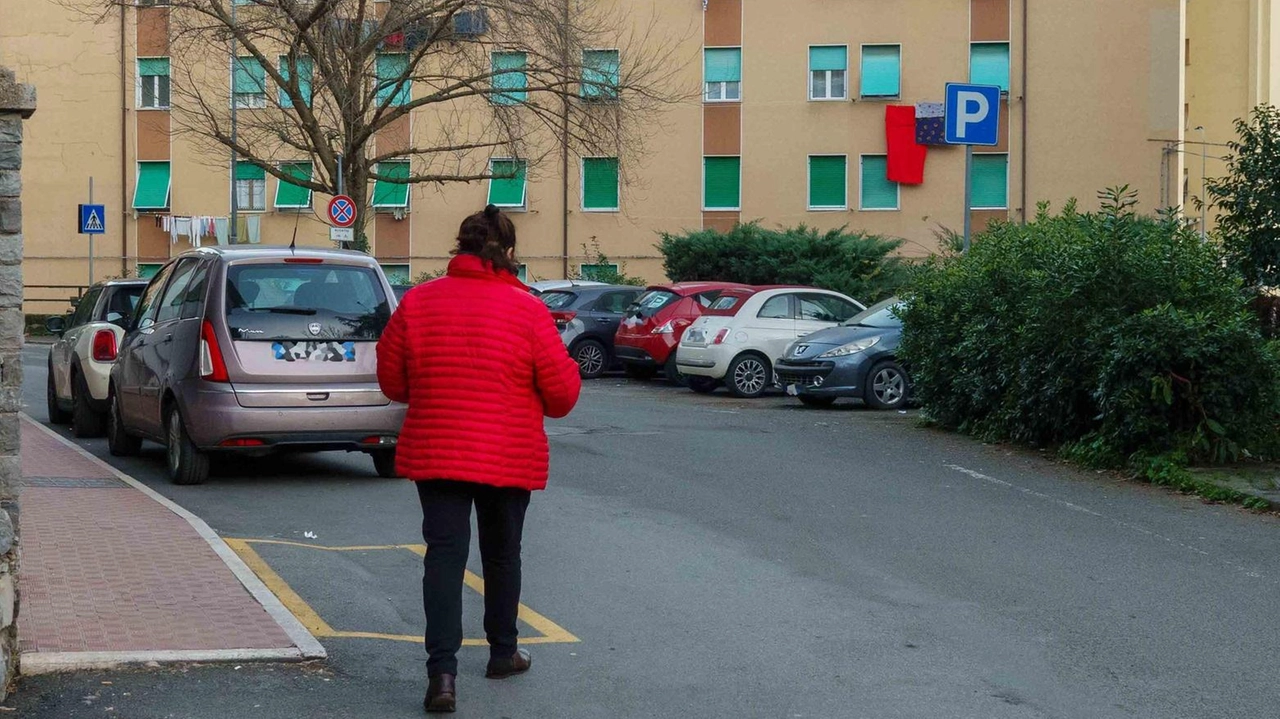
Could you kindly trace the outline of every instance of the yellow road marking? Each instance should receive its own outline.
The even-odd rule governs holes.
[[[350,546],[335,547],[282,540],[260,539],[224,539],[225,543],[238,554],[263,582],[315,637],[358,638],[423,643],[423,636],[340,630],[335,629],[323,620],[319,615],[250,545],[255,544],[270,544],[336,552],[405,550],[425,558],[426,546],[418,544]],[[581,640],[548,618],[523,604],[519,605],[518,618],[538,632],[541,636],[521,637],[520,644],[576,643]],[[484,580],[467,569],[464,575],[464,584],[484,596]],[[463,640],[463,646],[487,646],[487,640],[480,638],[467,638]]]

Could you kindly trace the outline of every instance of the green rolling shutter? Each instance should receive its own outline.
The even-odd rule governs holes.
[[[265,180],[265,171],[263,168],[246,161],[240,160],[235,165],[235,180]]]
[[[843,208],[847,207],[846,182],[846,158],[842,156],[809,156],[809,208]]]
[[[158,58],[141,58],[137,59],[138,69],[139,76],[170,76],[170,60],[166,57]]]
[[[704,209],[711,210],[723,209],[732,210],[740,208],[740,157],[704,157]]]
[[[410,265],[404,264],[382,264],[380,266],[384,273],[387,279],[389,284],[402,286],[411,284],[411,269]]]
[[[862,156],[861,161],[861,197],[860,208],[864,210],[897,210],[899,205],[899,189],[898,184],[887,179],[887,156]]]
[[[820,46],[810,47],[809,52],[810,70],[815,72],[820,71],[834,71],[847,70],[847,46]]]
[[[398,183],[387,180],[375,180],[372,205],[376,208],[400,208],[407,207],[408,203],[409,185],[402,182]],[[391,178],[406,179],[410,176],[410,164],[406,161],[391,161],[378,163],[377,168],[377,173]]]
[[[265,70],[255,57],[238,57],[234,70],[235,93],[240,95],[251,94],[265,94]]]
[[[133,202],[133,208],[137,210],[155,210],[168,208],[170,200],[170,162],[138,162],[137,180]]]
[[[402,53],[380,54],[376,56],[375,67],[378,84],[376,99],[379,104],[385,103],[389,97],[391,106],[401,106],[409,103],[411,98],[411,81],[406,79],[402,85],[397,85],[396,81],[404,75],[408,68],[407,54]]]
[[[741,82],[741,48],[706,48],[704,52],[704,76],[705,82]]]
[[[275,208],[307,208],[311,206],[311,189],[283,181],[279,181],[277,185],[277,193],[275,201]],[[310,162],[282,164],[281,168],[285,173],[300,180],[309,181],[312,175],[312,166]]]
[[[582,202],[584,210],[617,210],[619,206],[619,167],[617,158],[583,158],[583,176]]]
[[[527,169],[525,161],[521,160],[501,159],[503,160],[491,160],[490,165],[491,174],[496,175],[489,182],[488,203],[501,207],[524,207],[526,200],[526,179]]]
[[[492,66],[493,74],[492,85],[495,89],[508,91],[492,95],[491,99],[494,104],[503,105],[512,105],[519,104],[527,100],[527,78],[524,70],[527,63],[526,53],[521,52],[493,52],[492,57]]]
[[[297,79],[299,90],[307,106],[311,106],[314,65],[312,58],[308,57],[300,57],[296,59]],[[288,56],[279,56],[279,70],[284,79],[289,80],[293,74],[289,63]],[[282,87],[278,91],[279,105],[283,108],[293,108],[293,102]]]
[[[862,50],[861,93],[862,97],[895,97],[900,95],[900,47],[896,45],[878,45],[876,46],[864,46]]]
[[[139,279],[152,279],[163,267],[163,263],[137,263],[137,275]]]
[[[971,209],[1006,209],[1008,202],[1008,154],[974,154],[971,179],[972,183]]]
[[[1000,87],[1003,91],[1008,91],[1010,86],[1010,72],[1009,43],[1005,42],[996,43],[971,43],[970,72],[970,82],[974,84],[995,85]]]
[[[618,50],[590,50],[583,53],[583,81],[582,94],[584,98],[600,100],[617,99],[620,80],[620,59]]]

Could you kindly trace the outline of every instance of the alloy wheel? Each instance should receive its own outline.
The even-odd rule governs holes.
[[[593,343],[584,344],[576,353],[576,358],[582,374],[589,376],[593,376],[601,372],[604,366],[604,354],[602,349],[597,345]]]
[[[898,404],[905,395],[905,377],[893,367],[885,367],[876,374],[873,380],[873,391],[877,399],[885,405],[890,406]]]
[[[760,359],[748,358],[738,363],[734,370],[734,385],[741,393],[754,395],[764,390],[767,371]]]

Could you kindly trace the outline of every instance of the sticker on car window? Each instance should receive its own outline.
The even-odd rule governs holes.
[[[273,354],[276,360],[291,362],[298,361],[341,362],[355,362],[355,342],[319,341],[282,341],[272,343]]]

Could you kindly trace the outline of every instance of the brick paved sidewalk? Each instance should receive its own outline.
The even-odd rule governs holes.
[[[193,524],[150,495],[116,476],[111,469],[24,416],[21,441],[22,495],[21,597],[18,624],[24,670],[52,665],[69,667],[168,659],[181,661],[303,658],[297,644],[308,644],[293,626],[288,633],[276,619],[286,610],[268,612]]]

